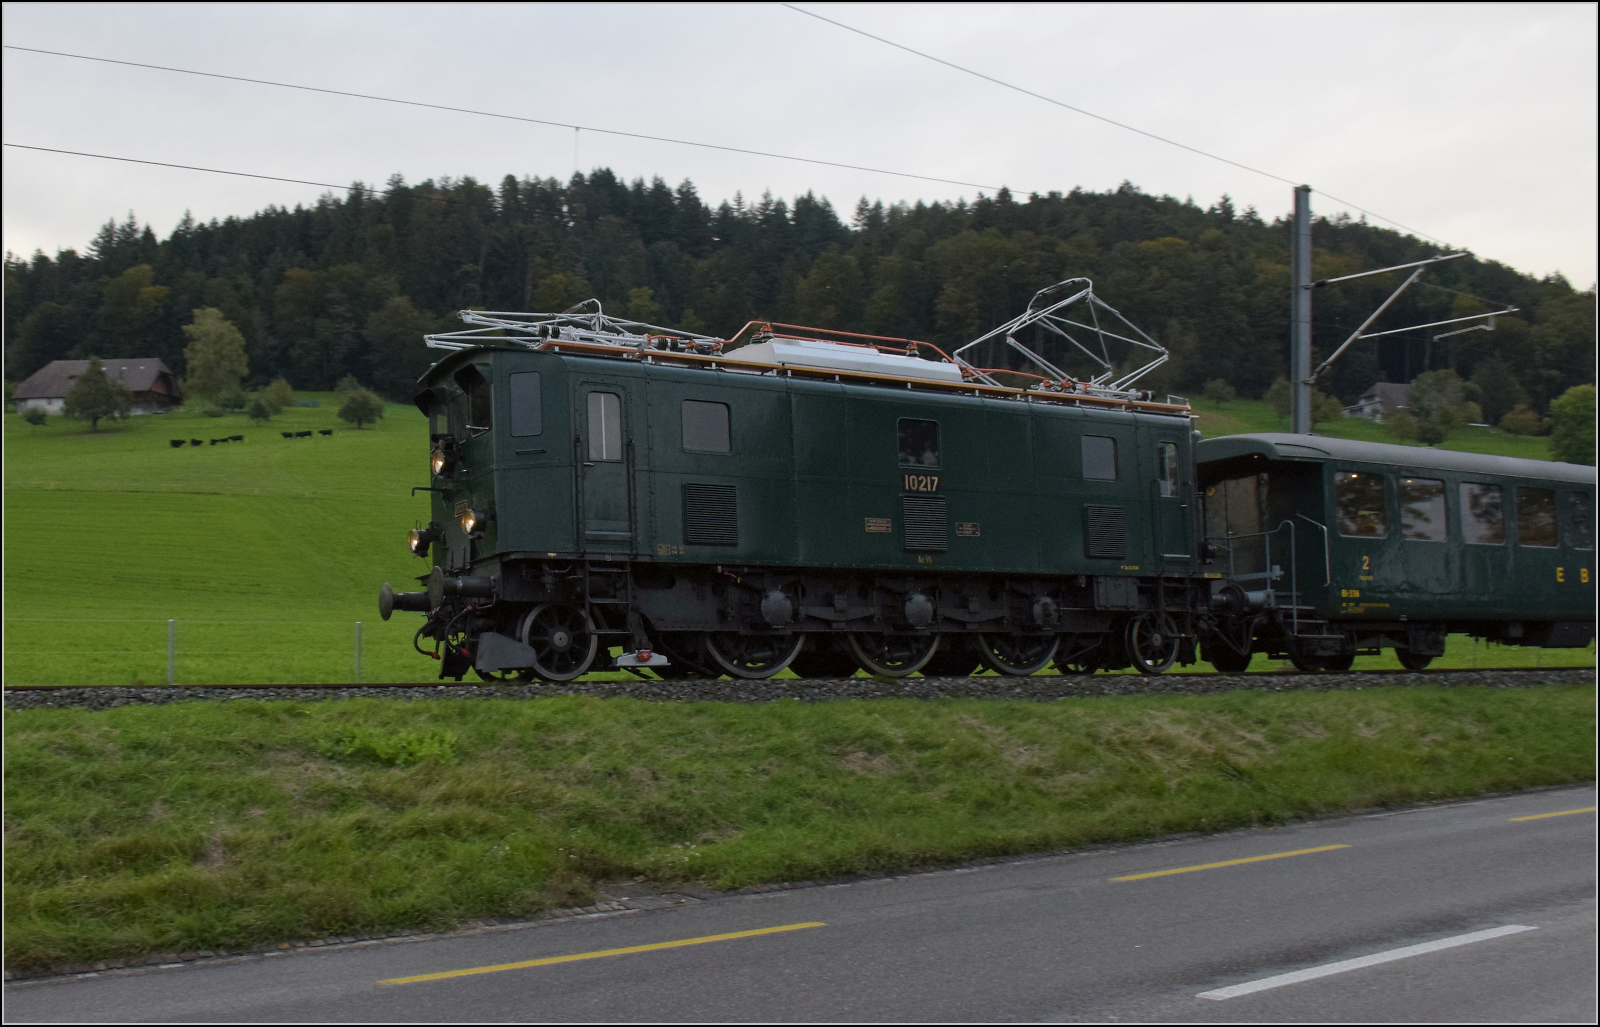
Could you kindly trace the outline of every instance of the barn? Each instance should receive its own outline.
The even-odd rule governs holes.
[[[106,359],[102,361],[106,374],[133,394],[129,414],[164,413],[182,404],[181,389],[174,374],[159,358]],[[88,366],[88,360],[56,360],[43,367],[19,385],[12,397],[19,413],[38,408],[48,414],[62,414],[67,391]]]

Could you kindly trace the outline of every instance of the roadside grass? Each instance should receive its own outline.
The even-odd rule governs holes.
[[[18,972],[165,951],[215,950],[336,934],[448,925],[466,917],[519,916],[591,902],[600,882],[639,877],[720,887],[912,868],[988,857],[1263,824],[1360,808],[1588,780],[1594,776],[1594,687],[1550,686],[1526,689],[1377,687],[1355,691],[1094,698],[1045,703],[963,700],[670,704],[566,696],[537,700],[192,703],[99,711],[32,709],[6,713],[6,966]]]

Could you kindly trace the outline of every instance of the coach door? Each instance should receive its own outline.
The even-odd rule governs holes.
[[[580,382],[574,402],[575,425],[574,442],[577,470],[576,515],[583,534],[581,549],[592,552],[631,552],[636,530],[636,500],[633,488],[635,453],[629,422],[630,405],[627,386],[616,383]]]

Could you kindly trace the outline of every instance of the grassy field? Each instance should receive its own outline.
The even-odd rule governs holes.
[[[1199,417],[1196,426],[1205,437],[1252,432],[1288,432],[1288,419],[1279,416],[1266,402],[1239,400],[1218,404],[1202,399],[1192,401]],[[1545,460],[1550,460],[1547,438],[1515,435],[1496,428],[1469,426],[1454,434],[1436,448]],[[1341,418],[1315,424],[1315,432],[1326,436],[1364,441],[1417,446],[1422,444],[1397,439],[1379,425],[1361,418]]]
[[[376,616],[375,587],[385,579],[402,588],[424,568],[404,548],[404,532],[428,514],[424,495],[410,496],[410,486],[425,483],[426,421],[412,406],[391,405],[378,425],[357,431],[336,418],[334,398],[323,395],[321,408],[291,408],[264,427],[237,414],[213,419],[195,411],[131,418],[91,435],[82,423],[55,417],[39,429],[5,414],[5,679],[8,684],[156,684],[166,681],[168,620],[173,619],[178,683],[348,683],[355,674],[355,622],[362,621],[362,681],[427,681],[437,666],[413,652],[409,640],[419,621],[406,613],[385,624]],[[1527,651],[1454,639],[1439,666],[1578,665],[1593,661],[1587,651]],[[1282,429],[1267,405],[1237,400],[1216,412],[1202,402],[1200,428],[1208,433]],[[1519,455],[1542,456],[1543,439],[1465,434],[1452,444],[1520,446]],[[172,449],[169,438],[211,438],[243,433],[245,442]],[[285,440],[280,431],[333,428],[333,436]],[[1391,669],[1399,665],[1388,655],[1358,659],[1357,668]],[[1380,428],[1352,419],[1333,428],[1379,437]]]
[[[1435,688],[1080,699],[1043,703],[963,700],[660,704],[618,699],[193,703],[96,711],[33,709],[6,714],[6,967],[20,971],[163,951],[201,950],[535,912],[587,903],[604,880],[692,881],[719,887],[910,867],[1286,820],[1358,808],[1585,780],[1594,776],[1594,687],[1549,686],[1529,689]]]

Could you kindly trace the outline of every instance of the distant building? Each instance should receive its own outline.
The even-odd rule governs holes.
[[[102,359],[106,375],[133,394],[129,414],[164,413],[182,404],[182,394],[174,374],[158,358]],[[62,414],[68,390],[88,366],[88,360],[56,360],[45,366],[19,385],[13,395],[18,413],[37,408],[49,414]]]
[[[1410,386],[1406,384],[1379,382],[1371,386],[1358,400],[1354,405],[1344,408],[1344,416],[1359,417],[1381,423],[1388,414],[1407,407],[1407,399]]]

